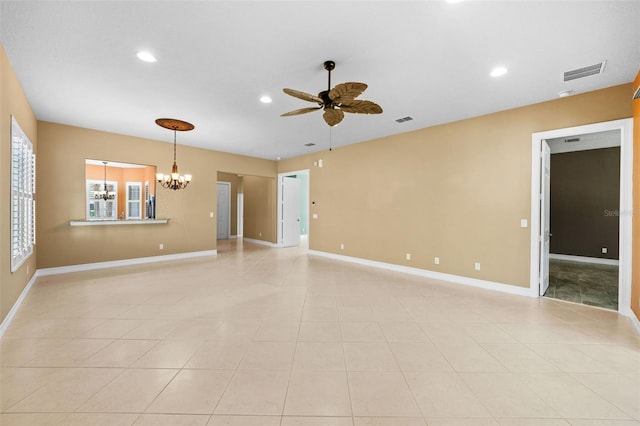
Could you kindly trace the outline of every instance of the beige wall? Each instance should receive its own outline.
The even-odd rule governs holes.
[[[26,286],[36,270],[37,246],[34,248],[34,252],[17,271],[11,274],[10,227],[10,209],[11,133],[11,116],[14,116],[33,144],[34,152],[38,154],[37,146],[38,139],[36,119],[1,44],[0,46],[0,182],[3,182],[0,186],[0,322],[3,321],[20,294]]]
[[[39,248],[38,268],[45,268],[216,249],[216,219],[210,217],[209,212],[215,212],[217,207],[216,193],[217,171],[222,169],[240,174],[249,174],[274,178],[276,174],[276,164],[272,161],[184,146],[178,146],[177,162],[181,172],[193,174],[193,182],[186,189],[176,191],[158,188],[156,218],[170,218],[169,224],[70,227],[69,220],[85,218],[84,194],[85,158],[155,165],[159,172],[168,172],[172,161],[172,144],[146,139],[46,122],[38,122],[39,147],[37,166],[37,236]],[[264,207],[265,220],[275,223],[275,213]],[[159,250],[159,244],[164,244],[164,250]]]
[[[378,139],[329,151],[281,161],[277,164],[279,173],[304,169],[310,169],[310,199],[317,204],[310,207],[310,215],[317,213],[318,219],[311,219],[309,243],[311,249],[529,288],[530,228],[520,228],[520,219],[530,219],[531,135],[536,132],[630,117],[632,113],[629,97],[632,85],[626,84],[597,91]],[[313,162],[323,158],[323,168],[314,167]],[[474,262],[481,263],[481,271],[474,270]],[[440,265],[433,264],[435,256],[440,257]],[[411,253],[412,261],[405,260],[406,253]],[[337,130],[333,138],[340,138]],[[339,250],[342,242],[346,249]]]
[[[276,243],[276,221],[268,218],[276,218],[276,177],[269,178],[254,176],[243,176],[244,212],[243,237],[274,243]]]
[[[632,284],[631,307],[639,321],[640,319],[640,99],[633,100],[634,136],[633,186],[633,221],[632,274]],[[640,85],[640,72],[638,72],[633,85],[633,94]]]

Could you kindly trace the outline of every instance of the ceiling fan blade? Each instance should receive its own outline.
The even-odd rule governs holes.
[[[328,95],[331,100],[336,104],[340,104],[342,102],[346,102],[353,99],[357,97],[361,94],[366,90],[368,86],[364,83],[354,82],[347,82],[336,85],[333,89],[331,89]]]
[[[323,117],[326,123],[330,126],[334,126],[338,124],[343,120],[344,116],[344,115],[343,111],[337,109],[327,108],[324,113]]]
[[[345,112],[363,114],[379,114],[383,112],[382,108],[377,104],[371,101],[365,100],[353,100],[345,104],[340,105],[340,109]]]
[[[318,110],[323,108],[320,106],[316,107],[309,107],[295,110],[281,114],[282,117],[287,116],[291,116],[303,114]]]
[[[323,100],[317,96],[313,95],[303,92],[292,89],[285,88],[283,89],[284,93],[285,93],[289,95],[306,101],[313,102],[320,104],[323,104]]]

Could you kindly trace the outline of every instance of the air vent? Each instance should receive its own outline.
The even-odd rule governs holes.
[[[603,72],[605,67],[606,61],[589,66],[569,71],[564,72],[564,80],[565,82],[586,77],[589,76],[599,74]]]
[[[408,116],[394,120],[398,123],[402,123],[413,120],[414,118],[410,116]]]
[[[304,144],[304,146],[308,147],[315,146],[316,144],[311,142],[309,143]]]
[[[565,143],[569,143],[578,142],[580,141],[580,139],[579,137],[575,137],[573,138],[568,138],[564,140]]]
[[[633,99],[640,99],[640,85],[636,90],[633,96]]]

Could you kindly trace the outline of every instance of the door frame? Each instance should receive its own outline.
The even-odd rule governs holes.
[[[613,130],[620,130],[620,174],[619,241],[618,311],[622,315],[628,316],[632,315],[630,304],[631,300],[632,224],[632,202],[633,118],[624,119],[560,129],[534,133],[532,135],[531,213],[530,217],[531,227],[530,241],[531,245],[530,272],[530,297],[539,297],[540,273],[540,248],[539,241],[541,221],[540,222],[541,207],[539,201],[541,186],[541,164],[542,140],[563,137]]]
[[[220,185],[227,186],[228,188],[227,206],[228,210],[227,215],[227,239],[231,238],[231,182],[223,181],[217,181],[216,192],[216,199],[218,199],[218,186]],[[216,204],[216,239],[218,239],[218,235],[217,226],[219,215],[218,209]]]
[[[306,174],[308,178],[307,181],[307,199],[303,200],[309,205],[309,201],[310,193],[309,189],[310,183],[310,176],[309,169],[303,169],[305,170],[300,170],[281,173],[278,174],[277,191],[277,240],[276,247],[284,247],[282,236],[282,225],[283,215],[281,199],[282,194],[282,190],[281,190],[284,178],[288,176],[302,174]],[[307,235],[311,234],[310,233],[310,229],[311,225],[307,216],[307,225],[308,223]],[[309,211],[307,207],[307,215]]]

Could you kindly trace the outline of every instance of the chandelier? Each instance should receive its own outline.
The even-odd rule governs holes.
[[[173,164],[171,174],[156,173],[156,181],[164,188],[175,190],[186,188],[191,181],[192,177],[190,174],[180,175],[178,171],[178,167],[176,161],[176,135],[177,131],[189,131],[195,128],[193,124],[177,119],[163,118],[155,119],[155,123],[160,126],[174,131],[174,135]]]
[[[106,161],[102,161],[104,165],[104,187],[103,191],[96,191],[94,197],[97,199],[102,199],[105,201],[112,200],[116,197],[114,193],[109,193],[108,189],[107,180],[107,166],[108,162]]]

